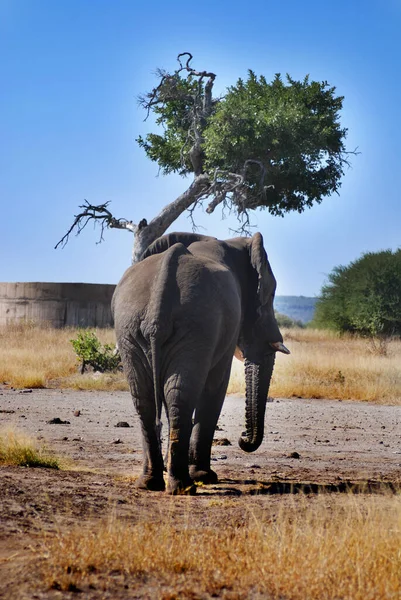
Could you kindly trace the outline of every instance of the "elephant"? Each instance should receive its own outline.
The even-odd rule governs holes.
[[[161,442],[161,413],[163,404],[168,418],[169,434],[166,469],[168,473],[167,492],[171,494],[195,494],[197,481],[206,484],[217,483],[218,476],[211,468],[211,446],[228,385],[233,355],[240,356],[245,365],[246,392],[245,411],[245,430],[239,440],[239,446],[246,452],[254,452],[263,440],[265,408],[276,352],[288,353],[274,315],[273,304],[276,282],[264,248],[262,235],[256,232],[252,238],[242,237],[222,241],[213,237],[192,233],[170,233],[155,240],[143,254],[139,262],[127,269],[115,290],[112,305],[117,343],[133,400],[140,420],[144,452],[143,471],[136,484],[139,488],[157,491],[165,491],[164,470]]]

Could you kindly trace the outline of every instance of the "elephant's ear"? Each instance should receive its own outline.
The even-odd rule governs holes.
[[[252,267],[255,269],[258,275],[258,282],[257,293],[261,306],[264,306],[275,291],[276,283],[275,279],[268,260],[266,252],[263,245],[263,236],[258,232],[251,238],[250,249],[250,259]]]
[[[174,232],[157,238],[153,243],[149,245],[140,258],[142,260],[152,255],[162,253],[172,246],[177,243],[182,243],[187,249],[193,242],[216,240],[216,238],[199,234],[183,232]]]

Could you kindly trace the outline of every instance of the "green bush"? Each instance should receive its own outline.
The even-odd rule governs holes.
[[[370,337],[401,335],[401,248],[394,252],[390,250],[364,254],[357,260],[346,267],[342,266],[335,267],[328,277],[328,283],[323,286],[320,297],[316,305],[314,325],[329,328],[341,332],[353,332]]]
[[[280,313],[276,312],[275,315],[277,323],[280,329],[281,328],[305,328],[305,324],[302,321],[293,319],[287,315]]]
[[[88,366],[93,368],[94,371],[102,372],[109,371],[115,371],[120,367],[121,361],[119,354],[115,347],[109,344],[102,345],[94,332],[88,331],[80,331],[76,339],[70,340],[73,346],[74,350],[78,357],[82,361],[81,368],[81,374],[85,371]]]

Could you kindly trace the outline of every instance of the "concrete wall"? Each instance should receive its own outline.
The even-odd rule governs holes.
[[[14,321],[31,320],[38,322],[46,322],[55,327],[73,326],[92,327],[106,327],[112,325],[111,300],[115,286],[107,284],[63,283],[22,282],[24,283],[0,283],[0,326]]]

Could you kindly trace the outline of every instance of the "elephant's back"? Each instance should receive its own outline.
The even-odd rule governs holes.
[[[211,344],[222,331],[229,330],[234,333],[239,329],[241,314],[240,296],[237,282],[229,268],[209,257],[194,255],[181,244],[177,244],[164,252],[147,258],[129,268],[117,286],[113,301],[116,332],[122,331],[126,334],[128,330],[133,337],[142,336],[149,341],[151,335],[156,335],[162,343],[174,343],[175,338],[184,338],[199,337]]]
[[[207,258],[190,255],[184,258],[177,273],[177,285],[180,292],[180,306],[184,309],[204,312],[208,310],[212,313],[216,313],[220,310],[229,311],[240,311],[239,296],[236,279],[230,269],[220,263]]]

